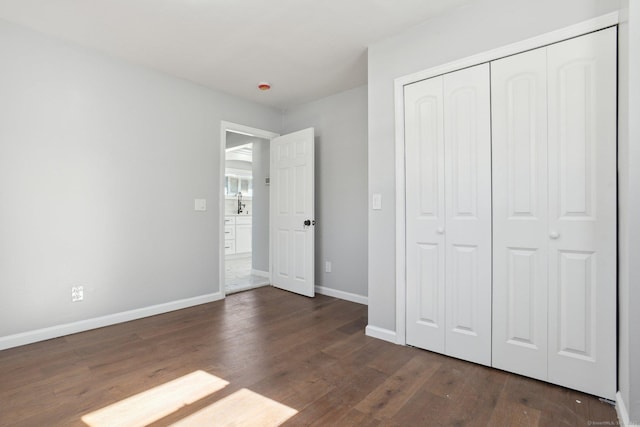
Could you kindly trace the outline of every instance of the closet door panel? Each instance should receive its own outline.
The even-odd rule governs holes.
[[[493,185],[493,337],[492,366],[540,379],[547,378],[547,258],[548,254],[547,175],[547,119],[546,48],[541,48],[492,62],[491,67]]]
[[[406,340],[408,344],[441,353],[445,353],[445,249],[444,245],[445,209],[445,190],[442,77],[431,78],[405,87],[405,139],[406,161],[406,255],[407,259]]]
[[[484,64],[448,74],[443,77],[444,87],[445,205],[446,219],[444,231],[446,238],[446,354],[486,365],[491,364],[491,163],[489,65]]]
[[[614,400],[616,389],[616,212],[616,30],[611,28],[553,45],[548,48],[549,173],[549,381]]]

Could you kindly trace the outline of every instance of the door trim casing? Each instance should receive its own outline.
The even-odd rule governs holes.
[[[250,134],[256,137],[270,140],[280,135],[280,134],[227,121],[221,121],[220,130],[220,147],[219,156],[220,160],[218,188],[219,223],[218,228],[220,238],[219,247],[219,257],[218,264],[219,272],[220,294],[226,298],[225,285],[225,273],[224,230],[225,206],[224,191],[222,190],[225,177],[226,153],[226,135],[227,131]],[[271,249],[269,252],[269,276],[270,282],[272,273],[271,262]],[[269,220],[269,240],[271,243],[271,214]]]
[[[395,266],[396,274],[396,323],[395,343],[406,346],[406,196],[405,179],[406,175],[405,164],[404,121],[404,86],[410,84],[443,74],[484,63],[586,34],[620,24],[618,12],[613,12],[577,24],[477,54],[394,79],[395,139],[395,186],[396,242],[395,246],[396,260]]]

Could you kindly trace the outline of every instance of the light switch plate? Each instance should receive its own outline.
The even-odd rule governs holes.
[[[379,193],[374,193],[372,196],[372,209],[375,210],[381,210],[382,208],[382,195]]]
[[[194,202],[194,210],[197,211],[205,211],[207,210],[206,205],[206,199],[195,199]]]

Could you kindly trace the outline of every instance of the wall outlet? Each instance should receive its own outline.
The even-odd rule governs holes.
[[[327,273],[331,273],[332,269],[332,265],[330,261],[326,261],[325,264],[325,272]]]
[[[197,211],[206,211],[207,209],[206,203],[206,199],[194,199],[194,210]]]
[[[83,300],[84,296],[84,291],[83,286],[75,286],[71,288],[72,303],[73,302],[78,302]]]

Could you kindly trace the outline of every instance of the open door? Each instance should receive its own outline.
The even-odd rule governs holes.
[[[271,139],[270,151],[271,189],[270,194],[271,220],[272,286],[311,297],[315,295],[314,269],[314,128],[309,128],[296,132]]]

